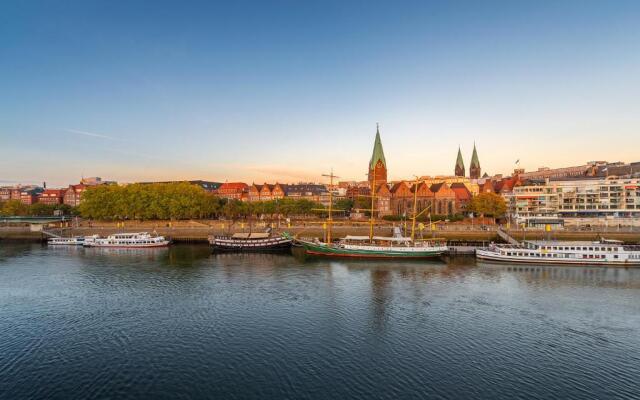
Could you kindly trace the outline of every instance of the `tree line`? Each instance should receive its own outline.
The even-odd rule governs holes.
[[[66,204],[51,205],[40,203],[36,203],[29,205],[23,203],[19,200],[10,200],[0,203],[0,216],[52,216],[56,210],[61,210],[64,215],[74,214],[74,209]]]
[[[200,187],[184,182],[180,183],[134,184],[124,186],[110,185],[102,185],[88,188],[83,195],[83,200],[78,208],[82,217],[87,218],[105,220],[117,220],[128,219],[147,220],[158,219],[162,220],[179,219],[203,219],[224,217],[230,219],[248,218],[263,216],[272,218],[277,215],[289,216],[296,215],[308,215],[323,207],[317,203],[304,199],[295,199],[287,198],[269,201],[245,202],[238,200],[229,200],[212,195]]]
[[[55,210],[61,210],[65,215],[78,214],[85,218],[104,220],[114,220],[135,219],[139,220],[202,219],[213,218],[242,219],[263,217],[272,219],[277,216],[310,216],[327,217],[326,208],[320,204],[306,199],[285,198],[276,200],[252,202],[229,200],[211,195],[198,186],[183,182],[182,183],[134,184],[124,186],[110,185],[101,185],[87,188],[83,195],[83,200],[79,207],[75,208],[62,204],[58,205],[48,205],[40,203],[26,205],[17,200],[11,200],[0,204],[0,216],[52,216]],[[479,216],[502,217],[506,211],[506,204],[501,196],[491,193],[482,193],[472,199],[467,211],[472,212]],[[334,209],[346,215],[354,208],[370,208],[370,199],[359,198],[355,201],[347,199],[337,199],[334,203]],[[438,216],[431,214],[431,220],[449,219],[461,216]],[[400,220],[400,216],[386,216],[387,220]],[[428,220],[428,215],[423,215],[418,220]]]

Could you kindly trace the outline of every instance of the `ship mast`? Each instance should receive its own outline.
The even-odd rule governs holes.
[[[333,186],[333,179],[340,177],[333,175],[333,167],[330,174],[324,174],[321,176],[330,178],[329,197],[329,207],[327,225],[327,234],[326,243],[329,244],[332,242],[332,226],[333,220],[332,216],[333,210],[333,194],[332,190]]]
[[[415,227],[417,215],[417,196],[419,181],[417,178],[414,184],[415,185],[414,190],[413,212],[412,218],[411,239],[413,242],[415,239]]]
[[[374,213],[375,203],[376,181],[376,169],[374,165],[373,171],[373,175],[371,187],[371,199],[370,222],[369,239],[371,243],[373,242],[374,228]]]

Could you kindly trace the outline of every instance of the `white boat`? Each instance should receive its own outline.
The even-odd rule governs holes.
[[[83,244],[86,247],[122,248],[140,248],[163,247],[170,245],[170,241],[161,236],[153,236],[146,232],[140,232],[138,233],[121,233],[109,235],[105,238],[102,238],[97,235],[86,237]]]
[[[568,264],[591,265],[632,266],[640,266],[640,245],[626,245],[622,242],[613,240],[602,240],[597,242],[581,241],[526,241],[518,245],[511,245],[493,244],[486,248],[476,249],[476,258],[484,260],[521,263]]]
[[[79,246],[83,245],[85,238],[83,237],[53,237],[48,239],[47,243],[49,244],[47,245],[60,245],[75,246]]]

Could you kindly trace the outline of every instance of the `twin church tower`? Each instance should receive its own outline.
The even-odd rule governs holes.
[[[476,147],[474,142],[473,151],[469,171],[469,178],[474,179],[481,179],[481,169]],[[464,177],[466,176],[465,168],[463,159],[460,147],[459,146],[454,172],[455,176]]]
[[[373,151],[368,170],[368,180],[370,185],[372,185],[375,179],[376,186],[387,183],[387,169],[386,162],[380,137],[379,128],[377,125]],[[474,142],[474,145],[469,172],[469,177],[472,179],[477,179],[481,178],[481,169],[476,147]],[[460,148],[459,147],[455,168],[455,176],[464,177],[466,176],[465,167]]]

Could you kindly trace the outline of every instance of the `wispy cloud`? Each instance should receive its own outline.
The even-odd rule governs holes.
[[[103,139],[118,141],[122,141],[123,139],[118,138],[111,136],[93,132],[79,130],[71,129],[64,129],[64,131],[75,134],[85,136]]]

